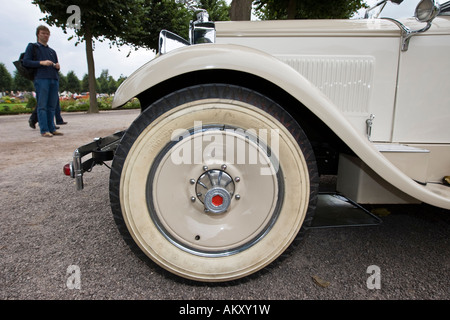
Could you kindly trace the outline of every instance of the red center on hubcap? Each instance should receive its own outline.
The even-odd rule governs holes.
[[[211,199],[213,205],[215,206],[219,206],[223,204],[223,198],[219,195],[215,195],[212,199],[212,201]]]

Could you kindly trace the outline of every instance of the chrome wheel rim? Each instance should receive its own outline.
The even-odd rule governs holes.
[[[283,184],[281,178],[281,169],[275,170],[273,175],[260,175],[261,168],[274,167],[274,158],[267,155],[267,147],[248,136],[244,130],[226,129],[222,126],[209,126],[206,130],[198,131],[192,130],[180,140],[169,143],[159,154],[152,166],[147,181],[147,203],[151,218],[155,225],[167,240],[180,249],[199,256],[214,257],[226,256],[236,254],[256,244],[271,229],[279,214],[283,199]],[[249,159],[252,152],[259,155],[257,164],[238,160],[240,151]],[[192,157],[190,163],[180,163],[173,156],[187,153],[190,148]],[[219,160],[217,153],[224,155],[226,151],[230,152],[230,147],[234,149],[232,158],[224,156]],[[200,163],[193,154],[201,148],[203,156]],[[216,151],[215,155],[205,155],[207,149]]]

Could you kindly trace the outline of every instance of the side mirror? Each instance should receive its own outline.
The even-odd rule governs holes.
[[[420,1],[416,8],[415,12],[415,16],[418,21],[426,23],[429,23],[439,14],[440,8],[439,4],[434,0],[424,0]]]
[[[431,27],[431,23],[435,17],[439,14],[440,10],[440,5],[434,0],[421,0],[417,6],[415,12],[415,17],[419,22],[428,23],[424,28],[417,30],[412,30],[399,21],[395,19],[389,18],[383,18],[394,22],[401,28],[402,34],[402,51],[407,51],[409,46],[409,42],[410,38],[416,34],[421,33],[427,31]]]

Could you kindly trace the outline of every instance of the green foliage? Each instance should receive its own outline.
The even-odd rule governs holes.
[[[70,99],[72,100],[65,100],[60,102],[61,110],[64,112],[74,112],[87,111],[89,108],[89,99],[82,99],[76,100]],[[98,104],[99,110],[112,110],[112,103],[113,97],[103,97],[98,99]],[[126,104],[122,109],[140,109],[140,103],[138,99],[133,99]]]
[[[30,95],[27,98],[26,108],[29,109],[33,109],[37,106],[37,102],[36,98]]]
[[[25,102],[21,102],[13,97],[5,96],[0,99],[0,115],[18,114],[25,113],[31,113],[37,104],[36,98],[28,94],[25,98]],[[61,110],[64,112],[85,112],[89,110],[90,103],[89,99],[83,98],[85,99],[69,99],[60,101]],[[113,97],[108,96],[97,99],[99,110],[113,110],[112,105]],[[140,103],[138,99],[134,98],[124,105],[121,109],[140,109]]]
[[[137,109],[141,108],[141,106],[139,100],[135,98],[133,98],[133,99],[126,103],[122,108],[123,109]]]
[[[82,79],[81,82],[81,91],[84,92],[88,92],[89,90],[89,78],[88,74],[85,74]]]
[[[67,88],[66,86],[67,91],[74,93],[79,93],[81,88],[81,84],[80,81],[74,72],[75,71],[69,71],[66,78],[67,80]]]
[[[2,97],[0,101],[3,104],[8,104],[12,103],[11,98],[10,96],[6,95]]]
[[[30,92],[35,90],[32,81],[24,78],[16,71],[14,71],[14,79],[7,69],[2,70],[3,63],[0,63],[0,80],[4,87],[0,87],[0,92],[6,92],[12,91],[14,92],[21,91]],[[81,81],[80,81],[72,69],[65,75],[59,72],[59,91],[61,92],[68,91],[74,93],[89,92],[89,78],[86,73]],[[100,93],[113,94],[119,86],[126,78],[122,74],[117,80],[112,77],[107,69],[102,71],[101,75],[96,80],[97,88]],[[5,100],[4,96],[1,100]],[[10,99],[12,98],[8,97],[6,98]],[[3,82],[2,78],[5,79]]]
[[[27,108],[26,104],[24,103],[13,103],[3,104],[4,103],[0,104],[0,115],[18,114],[23,113],[27,113],[31,112],[31,109]]]
[[[119,45],[129,44],[135,47],[135,44],[127,40],[126,36],[130,34],[135,34],[139,28],[139,20],[135,18],[141,16],[143,0],[74,0],[70,2],[58,0],[33,0],[32,3],[39,6],[40,9],[45,15],[43,19],[48,25],[60,27],[65,33],[70,26],[66,22],[72,16],[67,13],[67,9],[69,5],[76,5],[80,9],[79,26],[74,31],[77,41],[75,45],[84,41],[86,44],[86,54],[90,87],[89,91],[91,94],[90,107],[89,112],[98,112],[98,107],[96,99],[95,70],[93,52],[93,43],[94,39],[100,41],[109,40],[111,45]]]
[[[34,85],[32,81],[25,78],[20,74],[19,74],[17,70],[15,70],[14,73],[13,82],[13,86],[15,91],[25,91],[29,92],[34,90]]]
[[[109,74],[108,70],[102,70],[102,71],[99,78],[97,78],[98,88],[99,92],[104,93],[110,94],[114,92],[116,91],[114,90],[110,90],[110,86],[112,89],[115,85],[115,81],[114,80]]]
[[[61,28],[66,32],[68,28],[67,19],[71,16],[67,12],[68,5],[75,5],[79,7],[81,12],[81,26],[74,31],[80,43],[88,38],[95,38],[101,41],[108,39],[114,44],[121,45],[126,43],[119,37],[124,33],[130,30],[126,28],[132,24],[133,17],[140,11],[139,0],[73,0],[69,2],[58,0],[33,0],[32,3],[39,6],[40,10],[47,15],[42,19],[50,25],[54,25]]]
[[[158,1],[136,0],[137,5],[140,9],[129,22],[132,32],[128,32],[121,35],[122,39],[128,43],[136,47],[143,47],[156,50],[158,48],[159,34],[162,29],[167,29],[184,37],[188,36],[189,21],[191,17],[189,12],[182,3],[176,1],[164,0]]]
[[[3,92],[12,90],[13,79],[12,79],[11,75],[3,63],[0,63],[0,92]]]
[[[67,77],[64,75],[59,71],[58,73],[59,75],[59,92],[68,91],[67,81]]]
[[[364,0],[334,0],[333,2],[312,0],[254,0],[256,14],[260,19],[265,20],[290,19],[348,19],[359,9],[367,7]]]
[[[79,6],[81,13],[81,27],[75,31],[76,45],[90,38],[100,41],[109,40],[111,45],[128,45],[135,48],[145,47],[152,49],[158,49],[159,31],[166,29],[187,37],[189,22],[193,14],[185,6],[183,1],[166,0],[73,0],[69,4]],[[66,11],[69,5],[66,1],[56,0],[33,0],[32,3],[39,6],[40,10],[46,15],[43,19],[46,23],[62,28],[65,33],[68,29],[66,22],[70,15]],[[223,11],[217,10],[220,6],[227,6],[224,0],[204,0],[217,12],[218,17],[223,17]]]
[[[123,32],[120,36],[122,41],[134,47],[142,47],[157,50],[159,42],[159,34],[161,30],[165,29],[175,33],[186,39],[189,39],[189,24],[191,20],[196,20],[195,12],[187,7],[186,3],[190,3],[194,1],[157,0],[152,1],[146,0],[135,0],[139,10],[135,11],[132,19],[128,21],[127,32]],[[195,2],[196,6],[207,10],[212,21],[220,21],[229,20],[229,7],[225,0],[199,0]]]
[[[229,14],[230,10],[230,6],[223,0],[199,0],[198,3],[198,7],[199,7],[208,11],[209,17],[211,21],[228,21],[230,20],[230,16]],[[192,19],[194,20],[197,18],[195,17]]]

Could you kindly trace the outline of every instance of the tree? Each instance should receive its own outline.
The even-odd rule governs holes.
[[[0,63],[0,92],[11,91],[12,87],[13,80],[11,75],[3,63]]]
[[[71,12],[74,14],[67,14],[68,5],[66,1],[58,0],[33,0],[32,3],[39,6],[40,10],[47,15],[42,19],[52,26],[56,26],[62,28],[65,33],[70,26],[67,22],[71,17],[75,15],[75,22],[80,23],[74,31],[77,38],[76,45],[84,41],[86,46],[86,55],[88,68],[90,100],[90,107],[88,112],[98,112],[98,106],[96,98],[95,75],[95,69],[93,53],[93,44],[95,39],[99,41],[109,40],[111,44],[119,46],[127,43],[122,36],[138,28],[138,22],[133,16],[140,16],[139,11],[144,0],[73,0],[69,3],[76,6],[75,9],[80,8],[77,16],[77,10]]]
[[[67,77],[65,76],[59,71],[58,73],[59,75],[59,90],[60,92],[64,91],[68,91],[67,81]]]
[[[252,4],[253,0],[232,0],[231,5],[230,13],[230,17],[232,21],[243,21],[241,20],[247,21],[251,19]]]
[[[106,68],[106,70],[102,70],[100,77],[97,78],[97,81],[99,85],[98,89],[99,93],[108,93],[109,89],[108,76],[109,78],[109,72]]]
[[[327,1],[305,0],[258,0],[254,1],[256,14],[259,18],[265,20],[290,19],[348,19],[359,9],[367,7],[364,0],[336,0],[331,3]]]
[[[159,46],[159,34],[162,29],[166,29],[175,33],[183,37],[188,38],[189,26],[189,22],[191,18],[191,12],[185,6],[183,1],[163,0],[158,1],[136,0],[139,4],[140,9],[132,19],[135,26],[132,32],[122,34],[124,41],[131,44],[136,47],[143,47],[156,50]]]
[[[13,90],[16,91],[25,91],[30,92],[34,90],[34,86],[32,81],[28,79],[27,79],[20,74],[19,74],[17,70],[14,71]]]
[[[74,72],[75,71],[69,71],[67,74],[66,78],[67,80],[67,91],[74,93],[80,93],[80,91],[81,87],[79,78],[78,78]]]
[[[143,1],[135,0],[140,2],[140,9],[137,14],[133,18],[133,23],[136,27],[132,31],[122,35],[124,41],[138,47],[143,47],[156,50],[159,45],[159,34],[161,30],[166,29],[177,34],[186,39],[189,39],[189,24],[191,20],[195,20],[195,8],[200,8],[208,11],[211,20],[217,21],[230,19],[228,14],[229,8],[225,0],[163,0],[155,1],[141,0]]]
[[[199,0],[198,3],[198,7],[202,9],[204,9],[208,12],[210,20],[213,21],[228,21],[230,20],[230,16],[229,14],[230,10],[230,6],[223,0]]]
[[[93,45],[95,41],[109,41],[111,46],[117,46],[128,45],[135,49],[142,47],[153,49],[157,49],[159,44],[159,34],[162,29],[167,29],[188,38],[189,22],[193,13],[187,8],[182,0],[72,0],[70,3],[80,10],[79,20],[80,24],[75,30],[75,35],[77,39],[76,45],[84,41],[86,45],[86,54],[88,69],[90,100],[89,112],[98,112],[98,107],[96,99],[96,87],[95,68],[93,54]],[[68,21],[73,15],[67,13],[68,3],[62,0],[33,0],[32,3],[38,5],[41,11],[47,15],[42,19],[50,25],[54,25],[61,28],[67,33]],[[214,1],[226,3],[221,0]]]
[[[118,88],[122,83],[123,82],[125,81],[127,77],[126,77],[122,75],[117,79],[116,84]]]
[[[81,82],[81,91],[84,92],[88,92],[89,90],[89,78],[88,74],[85,74],[82,79]]]
[[[107,93],[110,94],[114,93],[117,89],[118,87],[117,82],[112,76],[108,76],[108,89]]]

